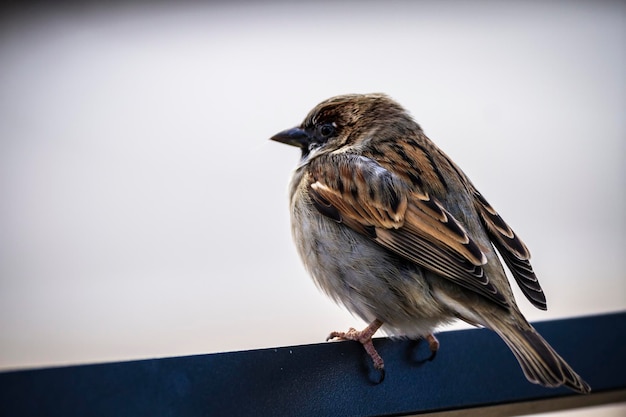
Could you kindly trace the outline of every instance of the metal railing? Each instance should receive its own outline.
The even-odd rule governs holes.
[[[536,328],[591,386],[594,391],[588,395],[576,394],[565,388],[549,389],[527,382],[513,356],[503,342],[492,331],[477,329],[438,333],[441,347],[434,361],[423,361],[429,354],[427,344],[406,340],[375,339],[374,343],[385,360],[387,377],[380,385],[361,346],[354,342],[341,342],[192,356],[30,370],[0,373],[0,416],[152,416],[317,416],[400,416],[432,413],[441,416],[500,416],[525,414],[626,401],[626,312],[535,323]]]

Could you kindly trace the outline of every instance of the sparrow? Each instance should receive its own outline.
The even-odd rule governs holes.
[[[529,382],[549,387],[565,386],[580,393],[590,393],[590,387],[538,333],[524,317],[517,306],[499,254],[524,294],[535,307],[546,310],[546,298],[529,261],[530,254],[526,246],[456,164],[426,136],[422,129],[402,106],[384,94],[354,94],[337,96],[324,101],[313,108],[300,125],[274,135],[271,140],[301,148],[301,158],[293,174],[289,189],[292,235],[303,264],[319,288],[335,301],[369,324],[363,331],[331,332],[329,339],[355,340],[362,344],[378,370],[384,371],[384,363],[372,342],[372,336],[380,329],[388,334],[427,340],[433,358],[440,344],[433,334],[436,328],[458,319],[493,330],[504,340],[518,361]]]

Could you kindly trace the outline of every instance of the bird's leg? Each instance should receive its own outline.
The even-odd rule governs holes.
[[[427,360],[432,361],[435,357],[439,348],[440,344],[436,337],[431,333],[432,334],[428,334],[425,338],[428,343],[430,351],[431,351],[431,356]]]
[[[333,332],[328,336],[327,340],[335,339],[356,341],[362,344],[365,350],[371,358],[374,364],[374,368],[380,371],[384,371],[384,363],[382,358],[378,353],[375,348],[372,341],[372,337],[381,326],[382,326],[383,322],[377,319],[376,319],[361,331],[351,328],[346,332]]]

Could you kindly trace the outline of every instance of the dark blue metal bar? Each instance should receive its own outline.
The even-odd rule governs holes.
[[[579,395],[564,388],[548,389],[527,382],[509,350],[494,333],[483,329],[439,333],[441,348],[434,361],[422,361],[429,354],[427,344],[403,340],[376,339],[375,344],[386,363],[386,379],[379,385],[360,344],[353,342],[341,342],[215,354],[21,371],[0,373],[0,416],[152,416],[328,416],[379,416],[416,414],[546,400],[556,400]],[[604,393],[626,392],[626,313],[603,315],[535,323],[536,328],[593,388],[593,393],[585,398],[591,399]]]

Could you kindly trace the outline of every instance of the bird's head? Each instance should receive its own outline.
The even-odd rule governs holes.
[[[373,138],[380,139],[380,133],[388,134],[396,131],[398,127],[411,125],[420,129],[400,105],[384,94],[353,94],[333,97],[322,102],[313,109],[299,126],[282,131],[269,139],[301,148],[303,159],[308,159],[347,147],[357,147],[361,144]]]

